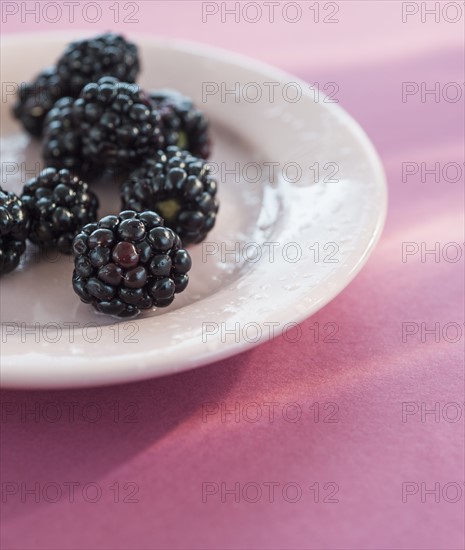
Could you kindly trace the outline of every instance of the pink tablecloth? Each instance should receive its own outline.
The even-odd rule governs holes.
[[[389,179],[390,209],[383,237],[363,272],[340,296],[302,326],[303,338],[295,344],[279,338],[247,353],[195,371],[132,385],[76,391],[3,393],[1,428],[2,458],[1,548],[19,549],[240,548],[455,549],[464,547],[464,320],[463,316],[464,32],[464,2],[319,2],[319,14],[314,2],[278,3],[271,23],[271,3],[247,3],[238,4],[237,16],[224,13],[234,2],[121,2],[118,14],[114,2],[100,2],[101,17],[93,2],[75,3],[74,22],[70,22],[70,3],[43,3],[35,16],[25,13],[25,8],[38,10],[33,2],[3,2],[4,33],[69,28],[117,29],[135,34],[142,32],[200,41],[239,51],[277,65],[312,83],[337,82],[339,102],[362,124],[380,152]],[[329,322],[339,324],[338,343],[318,342],[314,332]],[[406,82],[411,95],[401,96]],[[437,177],[426,170],[437,168]]]

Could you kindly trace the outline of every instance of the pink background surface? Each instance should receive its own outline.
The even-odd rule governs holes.
[[[136,35],[140,32],[199,41],[241,52],[276,65],[312,83],[338,82],[340,104],[362,124],[381,155],[389,182],[390,208],[383,237],[364,270],[339,297],[302,325],[302,340],[293,344],[280,337],[240,356],[172,377],[116,387],[56,392],[2,392],[1,470],[3,484],[60,484],[64,495],[56,503],[4,494],[1,509],[1,548],[17,549],[241,548],[456,549],[464,547],[464,378],[463,257],[456,263],[417,254],[402,262],[402,242],[426,243],[428,249],[455,241],[463,247],[463,177],[455,183],[417,175],[402,183],[402,162],[464,163],[464,105],[430,97],[423,103],[418,95],[402,103],[402,82],[464,83],[464,13],[458,23],[420,19],[420,13],[402,23],[402,2],[339,2],[338,24],[314,23],[305,1],[301,20],[291,25],[278,14],[275,22],[222,23],[219,14],[202,23],[202,2],[137,2],[139,23],[114,23],[109,2],[101,2],[103,18],[94,25],[84,22],[80,5],[74,24],[64,15],[56,24],[12,14],[1,26],[4,33],[74,28],[117,29]],[[95,423],[65,417],[53,424],[20,412],[37,406],[41,416],[49,402],[66,412],[69,401],[92,415],[90,402],[99,405],[103,417]],[[444,337],[417,334],[402,341],[402,323],[461,324],[462,336],[453,344],[453,330]],[[314,323],[339,323],[338,343],[315,342]],[[232,415],[213,414],[203,418],[205,402],[241,410],[238,423]],[[80,488],[93,481],[103,492],[97,503],[86,502]],[[286,483],[297,483],[303,492],[298,502],[286,502],[282,490]],[[218,484],[219,492],[202,500],[202,483]],[[231,489],[239,483],[239,501],[230,494],[221,499],[221,482]],[[122,502],[129,494],[128,481],[138,485],[137,502]],[[420,412],[403,418],[403,403],[416,403]],[[301,419],[291,423],[291,401],[302,407]],[[64,489],[66,483],[80,483],[72,503]],[[277,402],[275,421],[270,423],[265,403]],[[249,422],[254,413],[252,402],[260,405],[264,414],[258,422]],[[402,501],[403,483],[419,490]],[[265,482],[279,483],[272,503]],[[428,491],[439,484],[438,503],[433,495],[422,493],[422,482]],[[120,502],[115,503],[110,484],[120,485]],[[249,502],[257,485],[264,491],[256,503]],[[421,408],[433,409],[437,403],[439,414],[421,415]],[[336,502],[323,502],[337,484]],[[319,483],[318,503],[309,487]],[[114,401],[120,407],[121,419],[115,422]],[[320,418],[314,418],[315,403],[320,403]]]

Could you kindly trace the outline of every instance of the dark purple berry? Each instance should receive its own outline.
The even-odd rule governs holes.
[[[175,292],[178,293],[182,292],[187,286],[189,279],[188,275],[186,274],[178,274],[180,275],[176,275],[173,279],[175,284]]]
[[[113,232],[108,229],[100,228],[91,233],[88,239],[88,246],[92,249],[101,246],[107,247],[111,245],[114,241]]]
[[[114,295],[115,291],[113,287],[109,285],[105,285],[103,282],[96,278],[91,278],[87,281],[86,288],[87,292],[92,296],[98,299],[103,301],[107,301],[111,300]]]
[[[99,228],[112,230],[118,225],[119,221],[117,216],[109,215],[110,216],[106,216],[99,221],[98,226]]]
[[[21,82],[17,95],[17,100],[13,108],[13,114],[22,124],[25,130],[35,137],[40,137],[42,134],[45,117],[57,100],[68,94],[69,88],[66,82],[61,79],[57,72],[56,68],[52,66],[43,71],[30,83]]]
[[[13,193],[5,191],[0,186],[0,275],[8,273],[12,271],[18,266],[20,259],[26,248],[26,239],[30,229],[28,212],[20,199]]]
[[[199,109],[195,108],[191,99],[174,90],[157,90],[149,93],[149,96],[152,103],[160,112],[163,124],[163,129],[167,146],[177,146],[182,149],[186,149],[196,156],[204,158],[208,158],[210,154],[211,144],[209,133],[209,126],[208,121],[205,116]]]
[[[217,183],[211,175],[209,166],[202,160],[193,156],[188,151],[182,151],[176,147],[168,147],[165,151],[161,151],[145,160],[142,165],[132,172],[121,187],[121,195],[123,208],[130,208],[137,211],[149,210],[156,211],[163,219],[166,226],[174,230],[179,236],[184,244],[200,243],[213,227],[215,223],[219,205],[216,195],[217,189]]]
[[[158,277],[162,276],[166,276],[170,274],[172,267],[172,261],[169,255],[165,254],[159,254],[155,256],[154,255],[150,263],[150,270],[151,274]]]
[[[44,70],[30,83],[21,83],[17,96],[17,101],[12,111],[31,135],[41,137],[46,116],[59,99],[68,97],[76,98],[86,84],[93,82],[106,75],[131,83],[135,81],[139,70],[139,60],[136,46],[128,42],[121,36],[109,32],[97,37],[70,43],[62,56],[58,59],[57,64]],[[46,138],[44,153],[47,162],[59,167],[71,169],[84,178],[90,175],[86,170],[86,161],[78,151],[79,132],[62,128],[56,128]],[[98,109],[91,107],[87,109],[87,115],[95,120],[99,113]],[[53,155],[53,161],[48,156]]]
[[[113,286],[118,286],[122,279],[123,275],[123,271],[121,267],[113,263],[108,263],[100,268],[98,272],[98,276],[103,282]]]
[[[68,83],[73,95],[77,95],[86,84],[93,82],[106,75],[118,78],[128,82],[134,82],[139,72],[139,64],[137,48],[134,44],[127,42],[122,36],[111,33],[107,33],[90,39],[86,39],[70,43],[66,50],[57,62],[57,73],[62,80]]]
[[[114,170],[127,168],[134,169],[144,159],[156,153],[158,149],[164,147],[164,136],[162,132],[162,124],[160,115],[139,87],[135,84],[113,79],[102,78],[96,83],[87,84],[82,90],[80,97],[73,103],[73,114],[75,123],[79,126],[81,134],[82,154],[89,161],[106,165]]]
[[[125,275],[125,279],[124,283],[126,287],[131,288],[142,288],[145,284],[147,280],[147,272],[145,266],[139,266],[127,271]]]
[[[88,189],[88,185],[66,169],[45,168],[37,177],[32,179],[24,186],[21,198],[28,212],[31,224],[30,228],[29,239],[40,247],[45,248],[53,247],[63,253],[70,254],[74,238],[83,225],[93,222],[97,218],[98,200],[95,194]],[[82,253],[88,245],[87,239],[83,239],[81,233],[74,244],[75,252]]]
[[[182,247],[180,238],[170,229],[163,227],[161,218],[156,214],[148,211],[138,214],[133,211],[124,211],[118,216],[108,216],[96,223],[90,223],[83,227],[73,242],[73,250],[75,254],[75,269],[73,275],[73,288],[83,302],[90,303],[100,312],[123,317],[131,317],[140,311],[154,307],[166,307],[172,303],[175,294],[183,291],[188,283],[187,272],[191,265],[189,254]]]
[[[89,277],[93,272],[94,268],[90,259],[84,256],[78,256],[75,260],[75,270],[77,274],[81,277]]]
[[[124,220],[119,224],[118,229],[118,233],[120,237],[124,240],[129,241],[141,241],[145,234],[145,226],[143,222],[139,220],[133,218]]]
[[[85,158],[82,150],[81,133],[79,124],[74,118],[73,111],[74,99],[70,97],[65,97],[56,102],[45,118],[42,145],[42,153],[46,164],[59,168],[66,168],[87,181],[92,181],[104,173],[104,168],[100,161],[92,162]],[[68,192],[63,189],[56,189],[55,194],[60,200],[72,202],[72,197],[67,198],[62,194]]]
[[[119,242],[113,250],[112,257],[115,262],[121,266],[125,268],[129,268],[133,267],[137,265],[139,261],[139,255],[134,244],[127,242]]]
[[[168,250],[173,247],[174,241],[174,233],[169,229],[162,227],[152,229],[149,233],[149,240],[154,247],[160,250],[164,251]]]
[[[174,256],[174,265],[177,272],[181,274],[185,274],[191,269],[192,265],[192,261],[189,254],[185,250],[181,249],[182,250],[178,250]]]
[[[103,266],[109,262],[111,254],[109,249],[104,247],[98,247],[93,249],[89,253],[89,258],[92,264],[95,268],[99,268]]]
[[[161,279],[156,280],[150,289],[151,296],[155,299],[165,299],[169,298],[174,294],[175,290],[175,282],[170,278],[166,277]]]

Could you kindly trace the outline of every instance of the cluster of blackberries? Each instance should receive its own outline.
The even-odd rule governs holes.
[[[46,162],[53,160],[56,167],[72,167],[78,171],[90,162],[113,168],[132,168],[148,153],[170,145],[176,145],[205,160],[210,155],[210,143],[207,120],[202,112],[195,108],[192,101],[175,90],[162,90],[146,93],[135,84],[140,69],[140,65],[137,47],[119,35],[108,33],[94,38],[71,43],[57,62],[40,73],[33,81],[20,86],[12,113],[32,136],[39,137],[44,136],[44,155]]]
[[[44,119],[57,100],[64,97],[77,97],[85,85],[107,75],[116,77],[127,82],[135,82],[139,69],[139,62],[137,48],[134,44],[128,42],[121,36],[112,33],[108,33],[91,39],[71,43],[54,66],[49,67],[43,71],[30,83],[23,83],[20,88],[16,103],[13,108],[14,115],[21,121],[27,131],[37,137],[42,135]]]
[[[99,312],[128,317],[136,314],[142,309],[168,306],[187,286],[191,260],[183,245],[200,243],[214,226],[218,210],[217,185],[206,162],[211,146],[207,119],[190,99],[173,90],[144,92],[135,82],[140,66],[137,47],[118,35],[108,33],[95,38],[71,43],[55,65],[41,72],[34,81],[20,87],[13,113],[31,135],[42,138],[42,153],[47,167],[25,185],[21,197],[0,189],[0,274],[8,273],[18,265],[27,239],[42,248],[53,248],[76,257],[72,286],[83,302],[91,303]],[[98,198],[88,185],[106,172],[123,179],[121,189],[122,213],[97,220]]]

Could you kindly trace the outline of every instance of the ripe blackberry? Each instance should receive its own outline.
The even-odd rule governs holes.
[[[95,194],[88,189],[88,185],[66,169],[58,170],[54,168],[46,168],[39,173],[38,177],[32,179],[24,187],[21,198],[28,211],[31,223],[29,238],[32,242],[44,248],[55,247],[62,253],[70,254],[73,238],[82,226],[96,220],[97,216],[98,200]]]
[[[161,118],[141,89],[137,85],[119,81],[115,78],[109,77],[103,77],[98,82],[86,85],[81,92],[80,98],[75,101],[73,108],[74,115],[76,122],[80,124],[84,157],[109,166],[113,168],[128,168],[133,167],[146,157],[165,145],[161,127]]]
[[[67,93],[67,85],[60,79],[55,67],[49,67],[40,73],[32,83],[22,83],[18,91],[17,100],[13,108],[13,114],[23,125],[26,130],[32,135],[36,137],[41,137],[45,117],[56,101]]]
[[[154,307],[165,307],[172,303],[175,294],[182,292],[188,284],[188,272],[191,267],[191,260],[187,251],[182,248],[181,240],[171,229],[164,227],[162,218],[156,213],[147,211],[139,214],[130,210],[121,212],[118,216],[106,216],[98,222],[86,225],[73,241],[73,250],[75,257],[75,268],[72,280],[74,289],[83,302],[92,304],[99,312],[123,317],[134,316],[142,310]]]
[[[128,42],[120,35],[112,33],[107,33],[96,37],[70,43],[64,53],[57,62],[57,73],[63,81],[68,83],[72,96],[76,97],[85,85],[95,81],[104,76],[112,76],[126,82],[135,82],[139,69],[138,51],[136,45]]]
[[[164,218],[166,226],[171,228],[178,233],[184,244],[200,243],[213,227],[215,223],[219,205],[216,195],[217,189],[217,182],[210,174],[209,166],[202,160],[172,145],[164,151],[159,151],[151,158],[146,159],[140,167],[131,173],[129,177],[123,184],[121,190],[123,208],[139,211],[152,210],[158,213]]]
[[[149,97],[153,104],[160,112],[164,129],[166,145],[175,145],[181,148],[189,151],[194,155],[206,159],[210,156],[211,144],[209,134],[209,124],[203,112],[195,108],[191,99],[174,90],[167,89],[165,90],[156,90],[149,93]]]
[[[16,268],[26,247],[26,239],[28,235],[29,227],[29,221],[26,209],[19,198],[13,193],[5,191],[0,186],[0,275],[8,273]]]
[[[42,150],[45,164],[59,169],[66,168],[85,180],[89,181],[94,179],[103,173],[104,169],[101,164],[90,161],[83,156],[82,151],[81,133],[78,124],[74,121],[73,110],[74,99],[70,97],[64,97],[57,101],[53,107],[46,116],[44,124],[44,135],[42,145]]]
[[[68,96],[76,98],[85,85],[95,81],[104,76],[113,76],[128,82],[134,82],[139,71],[139,64],[137,48],[134,44],[127,42],[122,36],[108,33],[93,38],[71,43],[59,59],[56,66],[52,66],[40,73],[32,83],[23,83],[18,92],[17,102],[13,107],[14,116],[20,120],[25,128],[31,135],[38,137],[42,136],[43,124],[46,115],[58,99]]]

